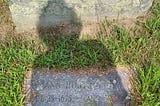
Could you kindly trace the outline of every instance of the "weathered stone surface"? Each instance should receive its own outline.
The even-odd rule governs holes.
[[[64,73],[54,74],[49,71],[45,71],[47,72],[35,70],[32,74],[30,72],[30,79],[26,81],[25,85],[28,90],[32,92],[29,93],[29,97],[26,103],[27,106],[112,106],[110,105],[117,106],[127,106],[128,100],[130,101],[130,94],[129,90],[131,89],[131,85],[129,81],[129,77],[125,72],[125,70],[121,70],[113,72],[111,72],[101,76],[95,75],[84,75]]]
[[[18,30],[26,30],[30,29],[35,28],[38,26],[50,26],[62,23],[71,23],[76,21],[81,22],[85,22],[92,21],[90,22],[99,21],[99,19],[103,19],[105,16],[109,18],[121,18],[119,19],[126,18],[134,18],[140,15],[145,13],[151,6],[153,0],[9,0],[9,5],[15,25]]]

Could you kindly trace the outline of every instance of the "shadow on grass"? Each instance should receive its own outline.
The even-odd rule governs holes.
[[[95,66],[98,68],[103,69],[107,69],[113,67],[114,67],[111,54],[102,43],[98,40],[78,40],[78,35],[75,33],[73,33],[66,37],[62,37],[59,39],[58,40],[53,37],[53,39],[50,38],[52,37],[47,37],[47,39],[50,39],[45,41],[48,43],[48,48],[49,50],[45,53],[38,57],[34,63],[35,63],[35,66],[42,67],[64,68],[66,69],[69,68],[83,68]]]
[[[48,48],[47,52],[39,56],[35,60],[34,65],[35,67],[60,68],[65,69],[69,68],[73,69],[77,68],[96,67],[107,70],[108,68],[113,67],[114,67],[112,58],[112,54],[107,50],[100,40],[79,40],[79,36],[82,28],[80,19],[78,17],[73,8],[70,7],[62,0],[58,1],[48,1],[48,5],[44,8],[42,9],[42,13],[39,18],[39,25],[38,23],[39,31],[39,36],[42,40],[47,46]],[[52,16],[47,16],[45,15],[50,13],[54,9],[53,13],[54,12]],[[58,24],[59,26],[50,27],[46,28],[48,25],[51,26],[54,24]],[[53,4],[57,7],[53,9]],[[56,11],[56,8],[60,8],[58,9]],[[65,23],[66,24],[61,24],[61,23]]]

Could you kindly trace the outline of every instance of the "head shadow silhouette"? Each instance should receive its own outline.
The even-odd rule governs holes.
[[[81,31],[81,24],[80,20],[75,12],[73,8],[67,6],[67,4],[62,0],[49,0],[47,6],[42,9],[42,13],[39,18],[38,29],[39,36],[42,41],[47,45],[48,49],[45,53],[43,53],[36,58],[34,62],[34,68],[40,67],[47,68],[45,67],[60,69],[73,69],[71,70],[86,68],[90,68],[92,67],[97,68],[101,70],[106,71],[110,68],[114,69],[114,63],[113,65],[112,55],[109,51],[100,40],[96,39],[92,40],[79,40],[79,36]],[[111,81],[116,80],[118,81],[118,83],[113,90],[115,90],[113,95],[110,96],[113,97],[113,102],[123,104],[119,106],[124,106],[125,99],[123,99],[127,96],[127,92],[124,87],[122,81],[121,83],[122,78],[121,75],[120,77],[116,71],[108,75],[108,79]],[[40,80],[41,79],[37,79],[34,75],[38,72],[34,71],[32,77],[33,82],[32,83],[33,86],[38,86],[41,82],[38,84],[34,85],[34,81]],[[48,15],[51,11],[52,15],[48,17]],[[37,95],[35,99],[42,97]],[[57,24],[57,26],[52,26],[53,24]],[[115,100],[114,98],[116,98],[118,97],[119,98]],[[108,106],[106,103],[104,106]],[[57,8],[57,10],[53,9]],[[118,91],[118,96],[117,94]]]
[[[101,42],[100,40],[79,40],[79,36],[82,28],[81,24],[81,20],[78,17],[74,9],[74,8],[67,6],[69,5],[62,0],[49,0],[47,6],[42,9],[39,18],[39,22],[37,26],[38,28],[38,33],[40,38],[45,44],[48,48],[48,50],[37,58],[34,63],[35,68],[36,67],[40,67],[61,68],[66,68],[64,69],[71,68],[80,68],[95,67],[99,68],[103,70],[106,70],[111,67],[114,67],[112,59],[112,55],[107,49]]]

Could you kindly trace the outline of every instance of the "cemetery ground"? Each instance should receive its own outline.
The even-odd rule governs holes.
[[[65,37],[56,38],[51,38],[50,33],[45,39],[49,46],[47,48],[46,44],[35,36],[32,37],[31,33],[18,34],[14,31],[14,27],[11,19],[10,14],[6,0],[0,0],[0,35],[1,39],[0,46],[0,106],[19,106],[23,105],[25,95],[22,94],[23,90],[22,88],[23,82],[25,78],[25,74],[33,68],[35,67],[46,68],[56,68],[60,70],[67,69],[71,68],[77,70],[82,69],[86,70],[86,67],[93,67],[100,66],[105,68],[112,65],[117,66],[118,64],[135,67],[138,74],[137,79],[133,81],[135,93],[133,95],[138,105],[147,106],[160,106],[160,41],[160,4],[159,0],[154,0],[154,4],[151,9],[149,13],[144,17],[139,17],[135,23],[135,27],[130,29],[126,29],[126,27],[113,25],[113,22],[107,21],[102,22],[102,30],[96,40],[104,45],[105,49],[100,47],[99,43],[95,44],[92,39],[92,41],[88,40],[89,38],[82,39],[78,41],[75,33],[70,33],[70,35]],[[110,57],[110,60],[100,61],[107,58]],[[107,28],[111,29],[108,34]],[[106,54],[104,50],[108,51]],[[84,42],[88,39],[87,43]]]

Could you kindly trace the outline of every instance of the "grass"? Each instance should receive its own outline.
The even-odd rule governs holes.
[[[24,76],[27,71],[34,67],[50,67],[66,69],[71,68],[75,69],[78,68],[83,68],[95,66],[106,69],[109,65],[113,67],[120,63],[124,65],[130,65],[136,67],[138,74],[138,80],[135,82],[136,86],[135,90],[136,92],[135,98],[139,105],[144,106],[160,106],[160,89],[159,91],[160,83],[160,46],[160,4],[158,0],[154,0],[154,5],[151,9],[153,16],[148,19],[144,21],[138,23],[143,26],[139,29],[138,28],[134,30],[132,36],[126,29],[122,27],[112,26],[112,30],[109,37],[101,37],[95,40],[78,40],[78,34],[72,33],[68,36],[57,39],[51,34],[44,36],[47,38],[41,38],[42,42],[38,40],[31,39],[27,39],[23,36],[12,35],[7,37],[6,40],[0,43],[0,79],[1,77],[0,86],[0,106],[22,106],[23,104],[24,97],[22,94],[22,85],[24,80]],[[3,10],[0,14],[4,18]],[[52,40],[49,38],[53,37]]]
[[[46,67],[63,68],[65,69],[70,68],[74,68],[74,69],[78,68],[82,68],[94,65],[96,65],[100,67],[107,68],[108,66],[112,66],[112,60],[110,54],[103,44],[98,40],[88,40],[90,41],[84,40],[78,40],[78,36],[75,34],[73,33],[69,35],[71,36],[63,37],[59,40],[54,41],[54,43],[50,43],[50,45],[49,45],[51,50],[44,53],[39,56],[34,63],[36,63],[33,65],[40,67]],[[47,42],[49,41],[45,41],[43,42]]]
[[[24,75],[27,71],[27,67],[34,58],[34,55],[31,50],[28,49],[23,45],[16,44],[19,46],[17,46],[10,42],[5,45],[1,45],[0,52],[0,79],[1,77],[0,86],[0,105],[3,106],[16,106],[23,105],[23,104],[22,85],[24,80]],[[7,48],[6,46],[7,44]]]

